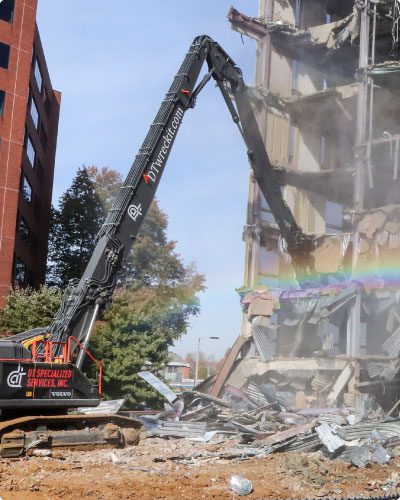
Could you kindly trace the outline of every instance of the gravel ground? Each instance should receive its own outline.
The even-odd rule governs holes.
[[[363,469],[358,469],[342,462],[325,459],[321,452],[308,454],[286,453],[248,459],[228,458],[237,444],[234,438],[210,444],[195,442],[189,440],[149,438],[137,446],[120,449],[106,449],[87,451],[54,450],[51,457],[30,457],[21,459],[0,461],[0,495],[3,500],[60,499],[76,499],[80,497],[98,499],[227,499],[238,498],[229,488],[229,481],[232,474],[239,474],[253,481],[253,492],[245,498],[260,499],[289,499],[366,497],[381,496],[400,492],[400,458],[394,458],[385,466],[375,464]]]

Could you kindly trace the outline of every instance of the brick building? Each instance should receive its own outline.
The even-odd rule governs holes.
[[[54,167],[59,113],[61,94],[53,89],[51,83],[36,22],[37,0],[3,0],[0,4],[0,305],[3,304],[10,287],[14,283],[36,287],[44,281],[46,264],[48,235]]]

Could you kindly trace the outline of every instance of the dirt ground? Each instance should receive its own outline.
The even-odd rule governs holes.
[[[288,499],[366,497],[383,496],[400,492],[400,457],[392,458],[389,465],[383,466],[376,464],[364,469],[358,469],[345,463],[324,458],[321,452],[308,454],[294,453],[277,454],[259,458],[227,458],[235,444],[229,440],[215,444],[208,444],[176,439],[166,440],[158,438],[147,438],[140,445],[119,450],[107,449],[88,451],[56,450],[51,457],[31,457],[20,459],[0,461],[0,495],[3,500],[64,499],[90,498],[97,499],[226,499],[239,498],[229,488],[229,480],[232,474],[239,474],[253,481],[253,492],[246,499]]]

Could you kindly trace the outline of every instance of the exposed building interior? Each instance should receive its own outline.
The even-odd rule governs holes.
[[[227,15],[232,29],[257,41],[256,81],[249,88],[267,150],[281,183],[284,196],[298,223],[306,233],[314,235],[313,272],[303,276],[296,275],[268,205],[250,174],[247,222],[243,236],[246,247],[244,287],[239,290],[244,312],[242,335],[233,348],[224,368],[210,384],[211,395],[219,395],[233,387],[252,397],[284,401],[286,407],[329,406],[379,406],[388,412],[396,402],[396,388],[400,366],[400,309],[399,305],[400,209],[399,151],[400,131],[398,89],[400,71],[399,42],[400,5],[399,1],[260,0],[258,18],[253,18],[232,8]]]

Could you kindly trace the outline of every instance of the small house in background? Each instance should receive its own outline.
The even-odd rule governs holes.
[[[191,368],[189,363],[181,361],[170,361],[166,366],[164,370],[164,377],[166,381],[171,382],[181,382],[184,380],[190,379],[190,370]]]

